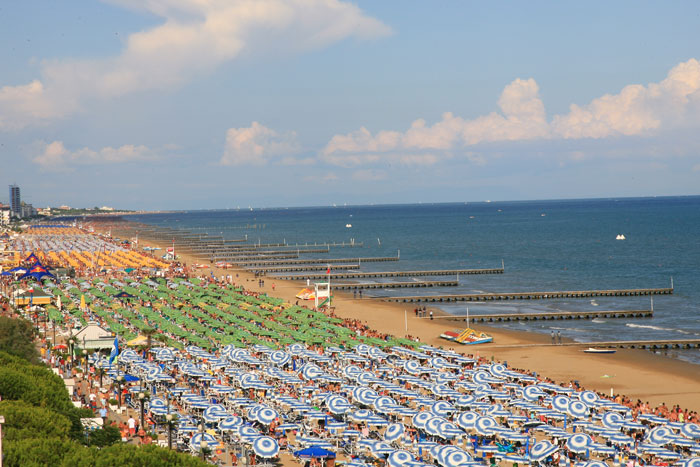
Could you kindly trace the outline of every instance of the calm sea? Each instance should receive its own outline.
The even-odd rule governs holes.
[[[458,287],[427,289],[391,289],[373,292],[375,296],[425,294],[668,287],[673,280],[674,295],[654,297],[654,317],[643,319],[605,319],[503,324],[507,328],[550,334],[552,330],[579,341],[700,338],[700,197],[683,197],[468,203],[224,210],[220,211],[196,211],[130,216],[129,219],[154,225],[185,229],[233,238],[247,238],[251,242],[362,242],[362,248],[332,248],[329,257],[376,256],[396,256],[400,250],[400,262],[362,263],[362,270],[369,271],[500,267],[502,259],[505,264],[505,275],[462,276]],[[650,307],[650,297],[601,297],[593,299],[514,301],[469,305],[470,313],[646,309]],[[672,351],[670,355],[700,364],[700,350]],[[440,305],[446,313],[466,314],[466,303]],[[616,240],[617,234],[624,234],[626,240]]]

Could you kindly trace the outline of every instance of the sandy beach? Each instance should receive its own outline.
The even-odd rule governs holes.
[[[549,336],[536,333],[513,331],[481,325],[476,327],[493,335],[494,343],[475,346],[454,345],[439,337],[442,332],[466,326],[458,321],[415,317],[413,306],[386,302],[376,299],[353,299],[352,294],[334,291],[335,314],[339,317],[360,320],[378,331],[399,336],[413,336],[432,346],[450,348],[465,354],[471,354],[507,363],[512,368],[525,369],[561,384],[576,381],[583,387],[606,394],[624,394],[633,401],[640,400],[654,407],[665,403],[669,408],[675,405],[700,412],[700,366],[653,353],[649,351],[620,349],[614,354],[595,355],[583,353],[580,347],[551,345]],[[216,276],[232,275],[234,282],[248,289],[267,293],[294,303],[298,300],[295,295],[306,283],[278,280],[271,277],[264,277],[264,286],[260,287],[254,274],[246,270],[235,268],[222,269],[211,266],[201,270],[200,276],[209,276],[213,271]],[[118,225],[112,225],[112,236],[131,237],[133,232]],[[141,234],[138,245],[167,247]],[[181,261],[189,265],[203,261],[177,251]]]

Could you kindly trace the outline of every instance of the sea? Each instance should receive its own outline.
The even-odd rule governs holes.
[[[310,244],[327,242],[354,243],[354,248],[332,247],[329,252],[314,257],[400,256],[397,262],[361,263],[361,271],[375,271],[493,268],[505,267],[504,274],[460,276],[458,287],[364,290],[365,296],[382,296],[605,289],[674,287],[674,294],[653,296],[653,318],[513,322],[496,325],[509,329],[549,334],[553,331],[580,342],[635,340],[700,338],[700,196],[640,198],[473,202],[421,204],[260,208],[185,211],[126,216],[129,220],[160,226],[224,236],[228,239],[246,239],[250,243]],[[643,296],[462,303],[425,304],[443,312],[457,315],[499,313],[651,309],[652,297]],[[700,349],[664,351],[670,356],[700,365]],[[435,276],[426,280],[447,280],[449,276]],[[416,305],[406,304],[411,311]]]

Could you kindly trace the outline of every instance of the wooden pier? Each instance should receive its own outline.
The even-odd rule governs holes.
[[[332,288],[336,290],[372,289],[395,288],[411,288],[434,287],[445,287],[458,286],[459,282],[455,280],[449,281],[422,281],[400,282],[387,282],[365,283],[332,283]]]
[[[250,260],[230,261],[233,263],[244,267],[259,266],[290,265],[297,264],[336,264],[340,263],[347,264],[354,263],[385,262],[398,261],[399,257],[358,257],[354,258],[304,258],[288,259],[254,260]]]
[[[277,273],[301,271],[313,271],[326,270],[326,265],[321,265],[301,266],[297,265],[295,266],[273,267],[265,267],[245,268],[254,272]],[[332,268],[344,270],[349,269],[359,269],[359,264],[331,264]]]
[[[468,318],[470,322],[492,323],[518,321],[556,320],[593,319],[597,318],[601,319],[622,318],[650,318],[654,315],[652,310],[619,310],[615,311],[595,311],[563,312],[521,313],[489,314],[470,314]],[[439,319],[467,321],[467,315],[442,315],[433,317]]]
[[[489,269],[470,269],[448,270],[429,270],[407,271],[375,272],[364,272],[330,273],[331,279],[352,279],[392,277],[440,276],[450,276],[484,274],[501,274],[504,272],[503,268],[491,268]],[[302,274],[298,275],[291,275],[279,276],[279,279],[290,280],[304,280],[308,279],[312,280],[329,278],[327,274],[309,274],[305,275]]]
[[[646,289],[623,289],[601,290],[559,291],[529,292],[491,293],[439,295],[391,297],[377,297],[383,301],[410,303],[419,302],[476,302],[510,300],[531,300],[550,299],[573,298],[582,298],[614,296],[635,296],[658,295],[668,295],[673,294],[673,288],[648,288]]]
[[[641,349],[654,351],[659,350],[682,349],[700,349],[700,339],[672,339],[670,340],[646,340],[624,341],[608,341],[586,342],[567,342],[560,344],[512,344],[508,345],[484,344],[484,347],[505,349],[510,348],[527,348],[549,346],[561,346],[606,349]]]

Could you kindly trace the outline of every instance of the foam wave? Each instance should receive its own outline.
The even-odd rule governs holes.
[[[640,325],[631,323],[627,323],[626,326],[633,328],[643,328],[661,331],[666,331],[675,332],[686,335],[700,335],[700,333],[673,328],[666,328],[658,326],[648,325]]]
[[[607,321],[602,319],[596,318],[592,320],[591,321],[591,322],[600,324],[605,323]]]

